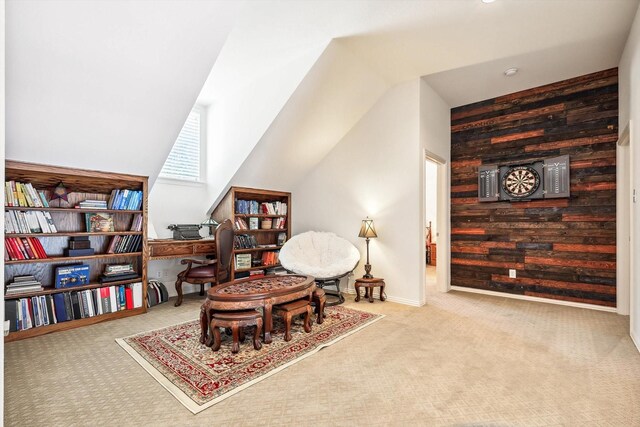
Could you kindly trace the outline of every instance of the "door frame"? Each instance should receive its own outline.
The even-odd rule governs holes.
[[[437,249],[436,254],[436,286],[438,291],[447,293],[450,289],[450,239],[449,190],[449,170],[447,161],[436,154],[424,149],[422,181],[422,196],[423,201],[421,209],[422,213],[422,225],[423,243],[422,247],[423,293],[426,286],[426,256],[425,252],[426,244],[426,236],[425,232],[426,228],[425,207],[426,203],[425,190],[423,186],[425,186],[426,166],[428,160],[437,166],[437,180],[436,185],[437,193],[436,208],[437,214],[436,223],[437,235],[432,237],[432,241],[435,241]]]
[[[632,262],[634,254],[633,234],[634,230],[633,176],[633,147],[631,143],[631,122],[630,120],[620,134],[618,141],[618,173],[619,171],[617,202],[618,207],[617,224],[617,267],[616,275],[617,279],[616,298],[616,309],[618,314],[631,316],[630,324],[633,328],[633,317],[636,313],[631,313],[631,302],[633,297],[634,269]]]

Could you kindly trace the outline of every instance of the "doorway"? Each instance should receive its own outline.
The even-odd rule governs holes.
[[[425,228],[424,232],[425,248],[425,294],[435,293],[438,289],[437,275],[438,267],[439,213],[439,202],[440,174],[440,168],[442,164],[438,159],[432,157],[427,154],[425,157],[424,175],[425,183]]]

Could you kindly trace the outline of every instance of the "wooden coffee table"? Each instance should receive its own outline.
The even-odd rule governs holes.
[[[310,301],[315,287],[314,277],[301,275],[272,275],[254,279],[250,278],[238,280],[209,289],[201,314],[202,338],[210,337],[210,310],[242,310],[253,309],[262,307],[264,312],[264,343],[268,344],[272,342],[271,332],[273,327],[272,314],[272,306],[307,297]]]

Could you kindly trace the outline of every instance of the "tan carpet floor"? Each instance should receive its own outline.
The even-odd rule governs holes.
[[[381,301],[353,303],[353,296],[348,296],[348,306],[386,314],[384,319],[195,416],[189,412],[115,343],[113,339],[190,320],[198,316],[200,299],[190,294],[180,308],[174,308],[172,302],[152,308],[148,314],[7,344],[5,348],[5,426],[57,425],[232,425],[370,425],[539,426],[553,425],[598,426],[640,426],[640,356],[628,336],[628,317],[602,312],[458,292],[446,294],[429,293],[429,304],[419,309]]]

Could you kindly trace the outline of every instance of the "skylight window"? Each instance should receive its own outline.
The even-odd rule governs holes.
[[[201,124],[203,110],[199,107],[194,107],[190,113],[159,175],[160,178],[193,182],[201,182],[203,165],[202,164],[203,153],[202,146],[203,137]]]

